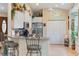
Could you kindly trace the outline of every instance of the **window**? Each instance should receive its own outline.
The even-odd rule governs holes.
[[[42,38],[43,34],[43,23],[39,22],[35,22],[33,23],[32,24],[32,29],[33,27],[32,33],[35,34],[39,34]]]

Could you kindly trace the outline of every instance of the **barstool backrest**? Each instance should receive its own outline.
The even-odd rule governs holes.
[[[27,38],[26,41],[27,46],[30,45],[40,45],[40,39],[36,38]]]

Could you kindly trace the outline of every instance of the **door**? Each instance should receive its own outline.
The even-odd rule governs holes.
[[[66,22],[64,21],[48,21],[47,28],[47,36],[49,39],[49,44],[64,44],[64,38],[66,31]]]
[[[4,39],[1,38],[5,38],[3,37],[4,34],[7,34],[7,30],[8,30],[8,23],[7,23],[7,17],[0,17],[0,42],[2,40],[3,41]],[[5,28],[5,31],[4,31]],[[6,25],[4,26],[4,25]],[[5,32],[5,33],[4,33]]]

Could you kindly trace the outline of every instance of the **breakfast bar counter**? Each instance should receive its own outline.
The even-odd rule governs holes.
[[[26,38],[22,36],[18,36],[20,37],[9,37],[11,38],[16,42],[18,42],[19,46],[19,56],[26,56],[27,52],[27,46],[26,39],[30,39],[28,38]],[[46,38],[40,38],[41,51],[41,55],[43,56],[47,56],[48,54],[48,39]]]

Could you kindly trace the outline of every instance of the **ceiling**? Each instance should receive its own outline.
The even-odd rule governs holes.
[[[8,3],[0,3],[0,14],[4,14],[8,13]]]
[[[38,3],[40,4],[33,3],[29,3],[33,11],[37,11],[44,8],[53,9],[51,8],[56,8],[68,10],[72,8],[73,4],[74,3]],[[8,3],[0,3],[0,14],[4,14],[8,13]]]
[[[56,8],[68,10],[71,9],[72,5],[73,7],[73,3],[38,3],[40,4],[33,3],[29,3],[33,11],[37,11],[44,8],[48,8],[48,9],[52,8]],[[8,4],[6,3],[0,3],[0,13],[7,13],[8,11]]]
[[[34,3],[30,3],[30,5],[33,11],[37,11],[41,9],[46,8],[51,9],[49,8],[53,9],[51,8],[56,8],[68,10],[72,8],[73,4],[74,3],[40,3],[38,4]]]

